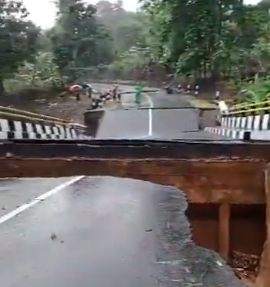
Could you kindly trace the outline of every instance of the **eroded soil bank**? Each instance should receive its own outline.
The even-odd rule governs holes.
[[[71,95],[67,95],[62,97],[59,93],[48,91],[34,90],[29,91],[25,91],[24,93],[15,95],[9,95],[0,97],[0,105],[10,107],[21,109],[33,112],[66,119],[72,119],[73,121],[83,123],[83,114],[90,105],[91,101],[87,96],[83,96],[79,102],[77,101],[75,97]]]

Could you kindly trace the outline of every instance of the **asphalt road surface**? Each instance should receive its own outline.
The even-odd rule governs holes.
[[[2,287],[45,287],[49,286],[66,287],[134,287],[142,286],[153,287],[193,287],[197,286],[214,287],[237,287],[243,286],[224,265],[223,261],[214,253],[194,246],[190,239],[189,227],[184,214],[186,207],[185,199],[177,189],[135,180],[106,177],[78,177],[66,179],[33,179],[5,180],[1,182],[0,198],[2,206],[0,221],[0,278]],[[154,136],[179,138],[180,131],[197,129],[195,110],[150,110],[135,110],[127,111],[123,110],[106,113],[99,132],[99,137],[150,137]],[[156,95],[155,101],[145,96],[143,106],[157,104],[164,102],[163,96]],[[124,109],[132,105],[132,96],[127,96],[124,100]]]
[[[221,140],[229,140],[224,137],[199,130],[199,111],[191,107],[191,105],[182,99],[180,95],[168,95],[163,92],[158,92],[156,93],[143,94],[142,99],[141,110],[134,103],[134,95],[130,94],[125,94],[122,96],[123,104],[121,108],[111,111],[107,111],[101,122],[99,130],[97,134],[97,138],[104,138],[108,137],[113,138],[155,138],[178,139],[198,139]],[[120,88],[124,91],[131,91],[135,88],[131,86],[123,86]],[[100,89],[104,88],[103,83],[95,86]],[[146,109],[150,107],[153,109]]]

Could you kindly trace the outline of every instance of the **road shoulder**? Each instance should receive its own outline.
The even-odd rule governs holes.
[[[217,105],[214,103],[210,101],[204,99],[200,99],[194,96],[190,95],[184,95],[180,97],[187,102],[192,106],[199,109],[218,109]]]

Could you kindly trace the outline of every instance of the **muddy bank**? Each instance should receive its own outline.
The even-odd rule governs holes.
[[[10,107],[16,108],[47,115],[51,116],[58,117],[65,119],[71,119],[77,122],[83,123],[83,114],[90,105],[92,101],[86,96],[82,97],[81,101],[79,103],[74,96],[68,95],[61,97],[59,92],[53,91],[32,89],[19,92],[16,94],[6,95],[0,97],[0,105]]]
[[[55,91],[38,89],[25,89],[13,94],[8,94],[0,96],[0,105],[7,106],[11,106],[21,108],[25,107],[26,108],[36,104],[39,103],[34,101],[38,100],[46,100],[50,101],[58,97],[59,93],[59,92]]]

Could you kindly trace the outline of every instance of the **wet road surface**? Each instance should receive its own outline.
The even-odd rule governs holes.
[[[197,286],[238,287],[242,286],[229,270],[223,266],[224,262],[214,253],[194,246],[190,238],[189,227],[184,214],[186,203],[184,196],[177,189],[135,180],[106,177],[84,177],[83,179],[45,197],[36,204],[31,205],[6,221],[0,222],[0,233],[1,255],[0,272],[1,286],[6,287],[26,286],[31,287],[55,286],[60,287],[108,287],[115,286],[119,287],[158,286],[193,287]],[[177,119],[179,112],[166,110],[154,111],[150,114],[148,110],[107,112],[98,135],[108,137],[112,135],[116,137],[139,136],[145,137],[157,134],[161,136],[176,135],[179,129],[196,129],[196,114],[186,111],[182,123]],[[36,197],[68,179],[53,179],[46,183],[41,180],[33,180],[27,191],[21,180],[13,182],[18,187],[12,191],[6,183],[6,191],[2,183],[3,192],[9,193],[9,198],[14,197],[8,211],[22,199],[21,193],[28,197]],[[164,120],[170,123],[169,128],[163,125]],[[152,121],[152,129],[150,123],[149,116]]]
[[[137,107],[134,103],[134,95],[130,94],[125,94],[122,96],[123,104],[119,109],[107,111],[101,122],[97,136],[99,138],[104,138],[108,137],[113,138],[145,138],[150,137],[155,138],[178,139],[198,139],[221,140],[228,140],[228,138],[221,136],[205,132],[204,130],[199,130],[199,111],[191,107],[191,105],[181,98],[181,95],[168,95],[164,92],[158,92],[156,93],[143,94],[141,107]],[[125,86],[121,87],[123,91],[131,91],[133,87]],[[96,87],[101,88],[105,85],[101,84]],[[149,107],[153,108],[150,110],[147,108]]]
[[[28,179],[22,178],[24,179],[0,179],[0,217],[17,208],[23,204],[25,204],[42,194],[60,185],[67,181],[67,178],[38,179],[36,178],[32,179]]]
[[[186,206],[185,199],[177,189],[134,180],[118,179],[107,177],[94,177],[83,179],[59,192],[0,226],[1,233],[0,237],[1,251],[0,271],[1,287],[17,287],[21,286],[38,287],[56,286],[61,287],[109,287],[113,286],[124,287],[136,287],[140,286],[155,287],[193,287],[197,286],[214,287],[239,287],[244,286],[234,278],[233,274],[224,266],[224,262],[214,253],[194,246],[190,239],[189,227],[184,214]]]

